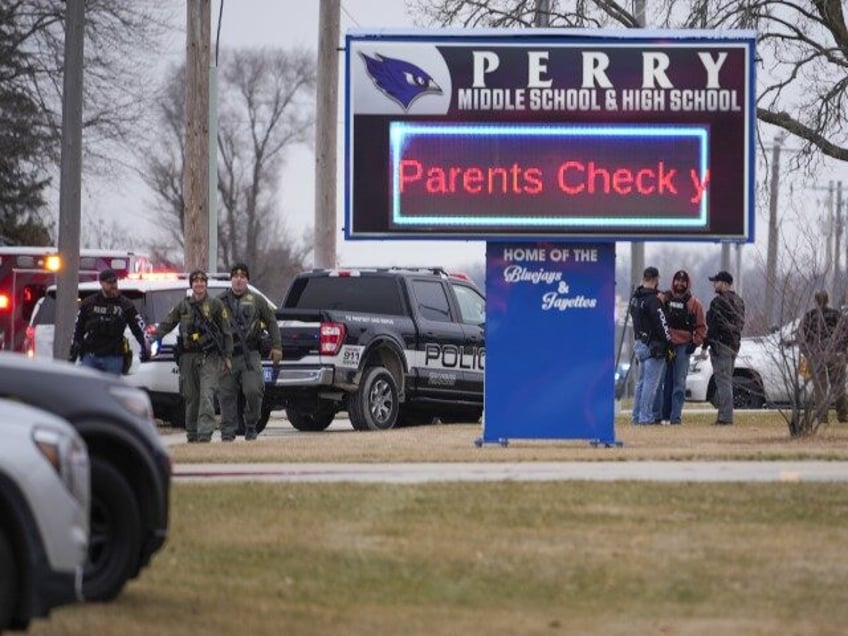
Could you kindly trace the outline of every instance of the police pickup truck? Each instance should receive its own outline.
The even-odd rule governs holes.
[[[468,278],[449,274],[440,268],[415,269],[394,269],[316,270],[299,274],[293,281],[277,314],[282,336],[283,362],[276,367],[264,361],[266,386],[265,407],[273,409],[285,408],[290,424],[300,431],[320,431],[326,429],[339,411],[346,411],[355,430],[387,430],[396,426],[426,423],[438,418],[443,422],[476,421],[482,416],[485,355],[485,297]]]

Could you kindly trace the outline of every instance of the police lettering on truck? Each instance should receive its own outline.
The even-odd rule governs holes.
[[[425,345],[425,366],[429,367],[484,371],[485,347],[473,347],[469,352],[461,347],[451,344],[431,344]]]

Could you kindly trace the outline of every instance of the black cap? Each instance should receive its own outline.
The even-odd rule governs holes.
[[[239,262],[233,265],[230,272],[231,278],[239,274],[243,275],[245,278],[250,279],[248,266],[244,263]]]
[[[195,280],[200,279],[204,281],[208,281],[208,277],[205,271],[199,269],[191,272],[189,276],[189,281],[191,285]]]
[[[733,284],[733,278],[731,274],[726,271],[719,271],[715,276],[709,277],[710,282],[720,281],[725,282],[729,284]]]
[[[654,279],[659,278],[659,272],[657,268],[652,266],[649,266],[644,270],[643,275],[643,280],[650,280]]]
[[[674,273],[672,280],[684,280],[688,282],[689,280],[689,275],[687,271],[683,270],[678,270],[678,271]]]
[[[111,269],[106,269],[101,271],[99,275],[99,280],[102,282],[111,281],[117,281],[117,276],[116,272]]]

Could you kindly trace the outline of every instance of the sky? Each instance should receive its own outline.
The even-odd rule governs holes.
[[[224,0],[219,43],[220,48],[276,46],[286,48],[302,47],[318,49],[319,0]],[[485,260],[485,243],[460,241],[345,241],[343,233],[343,181],[344,171],[343,151],[344,135],[343,107],[344,56],[340,55],[340,106],[337,136],[339,144],[337,159],[338,176],[337,259],[340,265],[428,265],[452,266]],[[291,236],[301,237],[305,229],[314,226],[314,151],[301,145],[288,154],[281,179],[280,200],[286,226]],[[139,234],[152,233],[154,229],[146,211],[153,197],[141,183],[130,176],[121,183],[101,186],[89,194],[88,208],[101,215],[108,215],[108,210],[116,206],[123,210],[122,218],[134,218]],[[340,20],[340,47],[348,29],[376,27],[409,29],[415,25],[407,14],[403,0],[343,0]],[[184,30],[172,37],[168,45],[168,62],[178,62],[185,51]],[[213,48],[221,0],[211,0]],[[177,20],[184,19],[178,12]]]
[[[212,34],[216,32],[220,2],[224,2],[219,47],[276,46],[285,48],[302,47],[318,49],[319,0],[212,0]],[[443,265],[449,267],[485,262],[485,243],[460,241],[377,241],[345,240],[343,235],[344,117],[344,55],[340,55],[340,91],[337,167],[338,171],[337,258],[340,265]],[[299,147],[289,153],[281,179],[280,200],[285,223],[291,235],[297,237],[314,224],[314,154],[311,148]],[[120,208],[122,219],[134,218],[138,234],[152,233],[154,229],[147,210],[153,197],[139,181],[129,177],[120,183],[92,189],[84,206],[101,215]],[[343,0],[340,21],[340,47],[347,29],[392,28],[408,29],[415,26],[403,0]],[[844,179],[848,186],[848,170],[843,166],[836,168],[830,165],[805,184],[794,185],[781,195],[782,202],[794,197],[818,211],[824,195],[821,191],[804,192],[804,188],[825,185],[828,179]],[[759,206],[755,228],[757,244],[745,247],[746,253],[761,252],[758,258],[764,258],[767,235],[767,209]],[[174,34],[169,43],[167,57],[170,62],[179,61],[185,52],[184,30]],[[721,249],[716,244],[688,244],[698,252]],[[664,244],[648,243],[645,257],[650,260],[654,251]],[[629,244],[619,242],[617,252],[629,259]],[[177,24],[184,29],[184,16],[177,12]],[[758,180],[766,178],[765,170],[759,169]]]

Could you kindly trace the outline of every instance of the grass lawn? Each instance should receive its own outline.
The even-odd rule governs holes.
[[[734,426],[712,426],[716,412],[702,409],[697,412],[684,412],[683,426],[631,426],[628,413],[616,417],[616,440],[622,442],[622,447],[594,448],[584,440],[550,441],[511,440],[507,449],[491,443],[477,449],[473,441],[481,436],[481,424],[432,425],[397,429],[384,432],[358,432],[346,427],[315,433],[281,436],[263,435],[257,443],[195,445],[179,444],[171,449],[176,463],[220,461],[235,462],[340,462],[441,461],[484,462],[511,461],[683,460],[786,460],[809,459],[848,460],[848,425],[833,423],[811,437],[791,439],[786,423],[776,411],[749,411],[736,413]]]
[[[175,484],[172,489],[172,523],[167,545],[113,603],[68,606],[33,624],[29,633],[46,636],[91,635],[327,635],[451,635],[620,634],[701,635],[844,634],[848,617],[848,484],[794,483],[505,483],[383,484]],[[481,425],[432,425],[371,434],[343,429],[310,434],[266,435],[255,443],[176,445],[172,450],[175,462],[212,461],[473,461],[811,459],[848,460],[848,426],[834,424],[807,439],[790,439],[786,424],[773,412],[738,412],[734,427],[711,427],[715,412],[686,413],[683,427],[632,427],[626,414],[616,418],[616,437],[624,446],[594,449],[584,441],[512,441],[509,446],[473,446]]]
[[[29,629],[34,635],[225,635],[400,634],[404,636],[578,634],[762,634],[844,634],[848,618],[848,550],[848,484],[654,484],[626,483],[507,483],[400,485],[177,484],[173,489],[172,529],[167,545],[149,568],[112,603],[63,607]]]

